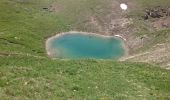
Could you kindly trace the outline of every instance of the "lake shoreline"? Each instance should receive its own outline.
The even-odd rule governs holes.
[[[49,58],[53,58],[53,53],[49,52],[52,51],[51,48],[51,42],[55,39],[60,37],[64,35],[71,34],[80,34],[93,36],[97,36],[103,38],[111,38],[120,39],[122,43],[121,43],[124,50],[125,50],[125,54],[121,57],[117,60],[119,60],[119,59],[128,55],[128,51],[129,51],[128,47],[126,46],[127,44],[126,43],[126,39],[121,36],[122,35],[116,35],[112,36],[106,35],[108,36],[104,35],[95,33],[88,32],[74,31],[70,31],[68,32],[64,32],[58,33],[52,36],[46,38],[45,45],[46,52]]]

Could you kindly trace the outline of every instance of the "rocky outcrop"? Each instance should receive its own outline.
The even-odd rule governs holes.
[[[145,15],[143,17],[144,20],[146,20],[150,18],[158,18],[170,16],[170,7],[162,7],[158,6],[160,7],[150,8],[145,10]]]

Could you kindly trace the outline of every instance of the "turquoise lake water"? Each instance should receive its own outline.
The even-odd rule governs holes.
[[[88,58],[105,59],[116,59],[122,57],[125,53],[124,47],[122,46],[123,42],[121,39],[113,37],[109,37],[109,38],[96,35],[74,34],[66,34],[59,37],[53,39],[50,44],[51,45],[50,49],[53,51],[51,51],[54,57],[59,58],[71,58],[75,59],[80,58]]]

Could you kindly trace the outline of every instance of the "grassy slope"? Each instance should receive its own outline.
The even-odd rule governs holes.
[[[143,47],[136,49],[133,52],[133,56],[129,55],[133,58],[128,59],[128,61],[137,61],[153,63],[159,64],[160,66],[169,68],[170,66],[170,52],[169,54],[170,48],[170,28],[168,29],[164,29],[157,31],[152,27],[151,27],[149,22],[153,22],[154,19],[150,19],[146,21],[142,20],[141,21],[141,16],[145,15],[144,14],[144,10],[147,8],[151,8],[160,6],[163,7],[169,7],[170,5],[170,0],[136,0],[136,1],[140,6],[137,7],[137,9],[130,13],[129,12],[129,16],[133,18],[134,20],[134,26],[136,26],[140,31],[134,34],[139,37],[146,37],[146,36],[150,38],[150,40],[146,42],[144,40]],[[160,19],[156,19],[154,20],[158,20]],[[160,46],[161,45],[163,46]],[[148,54],[145,54],[146,53]]]
[[[29,2],[15,2],[18,1],[24,1],[22,0],[1,0],[0,3],[1,8],[0,11],[1,16],[0,17],[0,36],[1,34],[0,41],[4,43],[0,45],[0,51],[3,52],[13,51],[13,52],[22,52],[38,54],[45,53],[44,45],[43,43],[45,38],[48,36],[52,35],[52,33],[59,32],[67,31],[73,28],[74,27],[78,27],[78,29],[83,30],[91,28],[86,28],[82,25],[84,25],[84,21],[86,21],[91,14],[94,13],[96,8],[92,6],[98,5],[104,9],[108,9],[103,7],[103,5],[106,5],[106,1],[108,2],[111,0],[106,0],[105,2],[96,0],[90,1],[92,0],[86,0],[82,1],[78,0],[75,1],[71,0],[66,2],[65,0],[35,0],[37,1],[26,0],[24,0]],[[42,9],[44,7],[49,7],[49,5],[52,1],[56,1],[58,5],[61,6],[61,12],[57,13],[53,13]],[[30,43],[30,41],[34,42],[35,43]],[[18,50],[20,47],[19,51]],[[33,49],[30,48],[35,48]]]
[[[24,57],[18,56],[20,57],[6,57],[0,58],[1,67],[0,68],[0,94],[1,98],[6,99],[10,98],[23,99],[44,99],[65,100],[69,99],[74,100],[80,100],[85,99],[89,100],[100,99],[108,100],[112,99],[131,100],[137,100],[135,99],[141,100],[146,99],[150,100],[155,99],[162,100],[166,100],[170,99],[170,83],[169,85],[170,79],[170,75],[169,71],[160,68],[156,66],[152,66],[147,64],[123,63],[111,61],[104,61],[88,60],[76,61],[72,60],[68,61],[57,60],[41,59],[28,57]]]
[[[109,0],[103,2],[103,0],[70,0],[66,2],[66,0],[0,0],[0,53],[19,53],[23,55],[14,55],[10,57],[0,56],[0,97],[3,99],[9,99],[13,98],[20,99],[25,99],[29,98],[36,99],[69,99],[81,99],[85,98],[90,99],[123,99],[127,100],[138,99],[170,99],[170,88],[169,84],[170,76],[169,71],[163,70],[154,66],[145,64],[123,63],[108,61],[83,60],[81,61],[71,61],[51,60],[45,57],[44,41],[47,36],[51,35],[55,32],[68,31],[73,27],[77,27],[77,23],[81,23],[78,29],[84,29],[83,22],[98,8],[93,5],[97,5],[107,10],[109,6],[104,6],[111,1]],[[51,1],[56,1],[63,6],[62,12],[57,13],[53,13],[43,10],[42,11],[42,7],[47,7]]]
[[[45,51],[43,43],[45,38],[45,37],[54,32],[58,32],[62,30],[67,30],[66,23],[63,19],[48,12],[42,11],[42,6],[43,8],[45,4],[37,0],[37,2],[24,3],[14,2],[17,0],[10,1],[6,0],[2,0],[0,4],[1,8],[0,14],[1,12],[0,20],[0,24],[1,24],[0,28],[1,36],[1,40],[3,43],[4,44],[0,44],[0,51],[9,52],[9,51],[16,52],[32,53],[37,54],[46,52]],[[17,38],[17,39],[15,38],[16,36]]]
[[[162,6],[169,6],[170,4],[170,0],[153,0],[155,1],[151,0],[135,0],[142,5],[144,7],[149,7]]]

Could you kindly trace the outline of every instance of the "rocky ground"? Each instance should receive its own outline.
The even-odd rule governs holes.
[[[123,0],[125,1],[117,0],[113,0],[110,9],[107,14],[103,14],[104,10],[102,7],[96,7],[97,9],[96,13],[93,13],[84,20],[83,25],[74,26],[73,25],[72,30],[83,31],[95,32],[100,34],[109,35],[119,35],[126,39],[126,41],[125,42],[129,52],[129,56],[122,58],[123,62],[125,60],[145,62],[149,62],[160,64],[163,66],[170,66],[169,62],[170,56],[169,52],[170,50],[168,41],[164,42],[165,43],[155,43],[148,47],[147,48],[148,49],[141,52],[138,52],[142,50],[139,50],[145,48],[152,43],[150,42],[155,40],[155,35],[150,35],[150,33],[153,33],[159,31],[166,30],[170,28],[170,7],[160,6],[154,6],[146,8],[142,8],[136,1],[132,0]],[[57,13],[62,12],[62,10],[66,8],[65,7],[57,3],[52,3],[49,7],[45,7],[42,9]],[[127,4],[129,8],[125,11],[120,8],[120,3],[123,3],[122,2]],[[132,13],[136,11],[141,13],[141,14],[134,16],[136,17],[129,15]],[[143,32],[145,34],[137,34]],[[78,26],[82,27],[84,28],[78,28],[80,27]],[[161,48],[160,45],[161,44]]]
[[[141,49],[146,47],[145,46],[150,44],[151,41],[156,40],[154,39],[158,36],[151,35],[153,36],[149,35],[148,36],[149,32],[153,32],[153,33],[157,31],[166,30],[170,28],[170,8],[168,7],[160,7],[149,8],[143,9],[143,15],[141,16],[137,16],[139,17],[139,21],[137,18],[137,21],[142,22],[141,24],[145,23],[144,24],[144,26],[146,25],[148,29],[147,30],[148,34],[146,34],[139,36],[135,33],[142,31],[141,27],[136,26],[136,19],[133,18],[128,16],[128,13],[134,10],[135,8],[135,4],[133,3],[126,2],[130,8],[126,11],[123,11],[118,7],[119,3],[120,2],[114,1],[112,10],[113,9],[117,9],[115,10],[113,10],[111,15],[110,15],[108,19],[110,19],[109,23],[106,23],[104,29],[101,29],[102,26],[100,26],[97,24],[97,21],[93,21],[93,23],[95,23],[96,27],[97,25],[99,26],[98,28],[102,30],[102,31],[99,32],[102,33],[109,35],[115,35],[119,34],[120,35],[124,38],[126,38],[127,41],[125,41],[127,47],[129,52],[129,54],[127,57],[123,58],[123,61],[130,60],[128,61],[143,62],[158,64],[167,69],[169,69],[170,65],[170,49],[169,38],[165,38],[168,40],[166,42],[160,43],[155,43],[147,48],[148,49],[141,52],[139,52],[137,51]],[[170,34],[168,31],[167,34]],[[161,35],[161,34],[162,33],[158,34]]]

